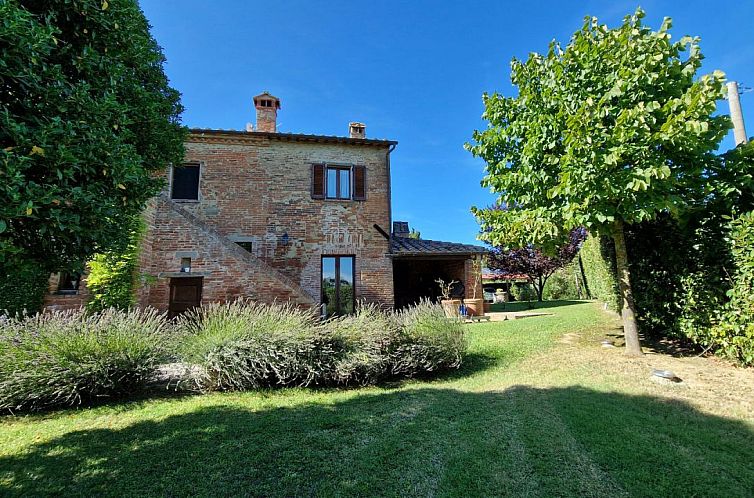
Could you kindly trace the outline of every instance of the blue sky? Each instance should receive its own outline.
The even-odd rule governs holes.
[[[544,52],[552,38],[564,43],[582,24],[584,16],[592,14],[613,27],[636,8],[637,2],[581,1],[476,2],[408,1],[347,1],[141,0],[141,5],[168,60],[166,70],[173,86],[183,93],[184,123],[191,127],[242,129],[255,119],[251,98],[264,89],[281,98],[282,108],[278,116],[279,131],[347,136],[349,120],[367,123],[367,136],[400,141],[392,157],[393,217],[421,231],[423,238],[474,243],[478,227],[469,210],[471,205],[485,206],[494,198],[478,184],[483,175],[483,165],[462,148],[475,129],[483,127],[481,95],[486,91],[513,95],[508,66],[512,57],[526,58],[530,51]],[[673,18],[673,39],[686,35],[700,36],[705,60],[703,72],[721,69],[732,79],[754,88],[754,40],[750,33],[754,2],[668,1],[642,1],[647,23],[656,29],[665,15]],[[754,136],[754,91],[741,97],[748,134]],[[732,147],[731,136],[723,142],[722,150]],[[719,111],[727,113],[727,102],[720,102]]]

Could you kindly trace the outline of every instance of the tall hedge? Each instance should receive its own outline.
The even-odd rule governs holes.
[[[607,237],[590,234],[584,243],[579,254],[588,295],[607,304],[608,308],[614,311],[620,310],[620,297],[615,267],[615,255],[612,243]]]
[[[733,278],[733,284],[728,293],[730,300],[722,310],[717,318],[717,325],[712,328],[708,338],[710,345],[714,346],[720,354],[744,365],[754,366],[754,211],[744,214],[731,222],[729,239],[731,252],[736,269]]]
[[[5,314],[12,316],[23,314],[33,314],[41,310],[45,291],[46,291],[49,278],[49,273],[39,266],[32,264],[13,265],[9,264],[0,264],[0,315]]]
[[[727,302],[726,291],[730,288],[729,275],[734,267],[726,240],[727,228],[722,216],[702,210],[687,213],[681,221],[665,213],[655,220],[632,226],[627,234],[628,247],[640,328],[644,334],[660,337],[679,337],[704,346],[709,344],[707,336],[717,310]]]

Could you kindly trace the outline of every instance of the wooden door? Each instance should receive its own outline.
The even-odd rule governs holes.
[[[168,317],[172,318],[201,304],[203,281],[203,277],[180,277],[180,278],[170,278],[170,287],[169,308]]]

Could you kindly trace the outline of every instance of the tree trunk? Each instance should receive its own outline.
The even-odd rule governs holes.
[[[543,281],[543,277],[540,275],[538,278],[539,282],[539,286],[537,287],[536,288],[537,294],[537,298],[538,302],[542,302],[543,300],[543,290],[545,281]]]
[[[636,321],[635,305],[632,293],[624,231],[624,222],[617,220],[614,223],[612,233],[615,246],[616,256],[616,262],[620,291],[622,299],[622,317],[625,341],[626,353],[632,355],[641,355],[642,353]]]
[[[579,268],[583,284],[586,299],[593,299],[593,296],[591,294],[587,280],[584,266],[581,254],[579,254],[578,257]]]

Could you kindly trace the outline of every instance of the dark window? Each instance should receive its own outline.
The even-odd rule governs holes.
[[[354,266],[355,260],[354,256],[322,256],[322,302],[324,309],[324,313],[328,317],[353,313],[355,308],[354,275]]]
[[[59,276],[58,289],[58,293],[67,294],[75,294],[78,292],[80,284],[80,274],[74,273],[62,272]]]
[[[198,200],[200,168],[198,164],[185,164],[181,166],[173,168],[173,172],[171,198],[177,200]]]
[[[252,253],[253,247],[252,242],[248,241],[246,242],[236,242],[239,246],[245,250],[250,253]]]

